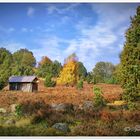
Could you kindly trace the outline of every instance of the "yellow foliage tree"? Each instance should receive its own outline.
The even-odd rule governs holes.
[[[75,61],[69,61],[69,62],[65,64],[61,72],[60,71],[60,75],[57,79],[57,84],[60,85],[71,85],[72,86],[76,84],[78,79],[77,74],[77,62]]]
[[[46,56],[43,56],[40,62],[39,61],[39,66],[41,66],[45,64],[52,64],[52,63],[51,59]]]

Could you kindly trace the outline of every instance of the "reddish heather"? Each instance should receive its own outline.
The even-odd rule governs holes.
[[[84,102],[82,101],[88,100],[92,100],[94,95],[93,90],[93,85],[91,84],[84,83],[84,87],[82,90],[78,90],[74,87],[70,87],[58,86],[50,88],[46,88],[44,85],[42,80],[40,80],[39,85],[39,91],[36,93],[28,93],[17,91],[18,92],[8,91],[4,91],[0,92],[0,107],[5,106],[9,106],[10,104],[23,102],[24,101],[43,101],[47,104],[54,103],[67,103],[80,104]],[[121,94],[122,94],[122,90],[120,86],[119,85],[103,84],[97,84],[96,86],[102,87],[101,88],[104,94],[104,98],[109,102],[111,102],[119,99]]]

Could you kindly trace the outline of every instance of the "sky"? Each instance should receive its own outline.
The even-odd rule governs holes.
[[[125,40],[125,33],[130,25],[130,17],[133,17],[135,15],[136,9],[140,4],[134,3],[124,3],[119,4],[103,3],[42,3],[23,3],[19,4],[15,3],[9,3],[5,4],[0,2],[0,47],[3,47],[7,49],[12,53],[22,48],[26,48],[32,51],[37,61],[40,61],[42,56],[48,56],[52,60],[59,60],[63,65],[65,57],[66,59],[70,54],[75,53],[87,69],[89,72],[93,69],[96,63],[100,61],[111,62],[114,64],[118,64],[120,62],[119,55],[122,51]]]

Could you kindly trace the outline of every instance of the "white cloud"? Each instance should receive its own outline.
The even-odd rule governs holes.
[[[55,12],[59,13],[57,14],[62,14],[66,12],[74,10],[79,4],[69,4],[63,7],[58,6],[60,5],[49,4],[47,8],[48,15],[49,14],[53,14]]]
[[[104,61],[108,60],[112,62],[113,62],[113,59],[118,62],[119,53],[121,52],[124,41],[124,34],[129,24],[130,16],[134,15],[135,11],[135,7],[130,8],[126,8],[125,5],[119,5],[118,7],[112,6],[109,4],[100,4],[96,5],[92,5],[93,11],[97,13],[98,16],[96,26],[95,24],[91,25],[88,24],[88,18],[87,20],[79,21],[76,26],[75,26],[79,33],[79,36],[75,39],[71,41],[68,47],[64,52],[68,55],[72,53],[72,52],[76,52],[76,53],[82,62],[84,63],[88,70],[92,70],[93,66],[99,61],[104,60]],[[110,60],[108,59],[111,58]]]
[[[64,24],[68,22],[71,18],[68,16],[63,16],[61,19],[61,24]]]
[[[121,50],[121,46],[116,44],[122,44],[123,39],[124,35],[124,30],[126,30],[126,23],[128,23],[129,18],[128,14],[126,19],[125,15],[126,15],[125,9],[121,16],[119,16],[119,12],[112,9],[113,8],[106,7],[108,9],[101,9],[105,7],[100,7],[99,8],[99,12],[98,10],[96,11],[98,15],[98,19],[96,24],[90,25],[88,23],[89,18],[84,18],[74,25],[76,29],[78,34],[76,38],[70,40],[66,40],[56,37],[46,38],[42,40],[40,40],[41,45],[40,43],[41,48],[39,49],[33,50],[34,54],[38,54],[41,55],[36,57],[40,57],[39,58],[44,55],[46,55],[52,59],[57,59],[62,62],[63,62],[64,58],[65,58],[72,53],[75,52],[79,58],[79,61],[82,61],[88,70],[89,72],[99,60],[108,60],[110,55],[114,54],[114,57],[118,57],[119,54]],[[62,50],[60,50],[60,43],[62,42],[66,42],[68,46],[66,46],[66,48]],[[118,18],[117,19],[112,16],[118,16]],[[51,12],[54,12],[55,6]],[[125,17],[124,19],[121,17]],[[122,25],[124,26],[119,26]],[[117,47],[119,48],[114,48]]]
[[[40,60],[42,56],[47,56],[51,59],[54,60],[58,60],[63,63],[64,57],[63,49],[62,51],[60,48],[60,44],[61,42],[65,42],[66,41],[55,36],[52,36],[48,37],[48,36],[37,40],[37,42],[40,47],[41,48],[32,49],[32,51],[39,62],[39,60]]]
[[[78,29],[80,36],[79,36],[75,39],[70,41],[68,48],[65,51],[65,52],[67,55],[67,56],[74,52],[75,52],[83,63],[84,63],[88,70],[92,70],[92,69],[96,63],[97,62],[97,58],[100,58],[102,53],[102,52],[106,50],[107,53],[112,50],[113,44],[117,41],[117,37],[115,33],[109,28],[105,28],[105,27],[99,24],[98,24],[94,26],[88,26],[83,24],[82,26],[80,23],[80,26],[75,26],[79,28]]]
[[[121,4],[123,3],[117,4],[115,7],[114,4],[109,4],[105,3],[107,4],[92,4],[92,10],[98,14],[98,18],[99,18],[101,24],[104,24],[104,28],[105,26],[109,26],[109,28],[116,28],[120,25],[124,23],[129,20],[130,20],[130,16],[132,16],[136,13],[135,12],[136,7],[130,7],[130,5],[126,4]]]
[[[7,49],[11,52],[13,53],[18,50],[22,48],[28,48],[23,44],[15,42],[3,42],[5,43],[1,43],[0,46],[1,47],[3,47]]]
[[[47,8],[48,14],[52,14],[53,12],[57,11],[57,9],[55,5],[49,5]]]
[[[27,14],[29,17],[33,17],[34,13],[35,13],[35,9],[33,7],[29,7],[27,10]]]
[[[98,7],[95,3],[95,5],[92,5],[92,9],[97,15],[97,19],[96,24],[89,24],[88,20],[91,20],[88,18],[84,18],[75,24],[75,28],[77,32],[77,36],[72,39],[68,40],[51,35],[44,36],[39,39],[36,40],[36,47],[39,46],[38,48],[31,49],[31,50],[34,54],[37,60],[40,60],[42,56],[47,56],[51,59],[60,61],[62,63],[67,56],[74,52],[76,53],[79,58],[79,61],[82,61],[88,70],[89,71],[91,70],[98,61],[102,60],[106,61],[107,60],[113,61],[112,58],[116,59],[118,62],[118,58],[117,58],[119,54],[122,49],[124,41],[124,32],[129,24],[129,17],[135,13],[134,7],[126,9],[127,8],[120,8],[121,10],[120,11],[118,7],[112,6],[109,4],[98,4]],[[51,14],[57,12],[58,14],[62,14],[66,12],[71,11],[78,6],[75,4],[69,4],[71,5],[65,7],[61,7],[53,5],[49,5],[47,9],[48,13]],[[8,43],[2,46],[5,47],[13,52],[18,49],[27,47],[25,45],[17,43]],[[30,7],[27,13],[29,17],[33,16],[34,12],[34,8]],[[70,19],[69,18],[68,16],[62,16],[61,20],[61,24],[66,22]],[[27,28],[23,27],[20,31],[27,32],[28,32],[32,30],[32,29]],[[52,23],[52,28],[43,29],[44,31],[43,33],[53,29],[53,25]],[[62,48],[61,43],[67,43],[66,48]],[[42,29],[41,27],[37,27],[37,28],[40,32]],[[1,29],[4,30],[6,29]],[[111,56],[114,55],[113,57]]]

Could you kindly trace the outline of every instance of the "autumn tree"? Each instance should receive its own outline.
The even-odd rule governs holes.
[[[140,5],[137,9],[136,14],[132,19],[131,17],[131,24],[126,33],[126,40],[121,56],[121,68],[122,76],[121,80],[122,86],[124,90],[124,92],[123,96],[125,100],[130,101],[134,101],[139,99],[140,97]]]
[[[52,60],[46,56],[43,56],[41,59],[40,63],[39,61],[39,66],[41,66],[47,64],[52,64]]]
[[[52,60],[46,56],[44,56],[40,59],[42,60],[40,61],[36,72],[37,76],[44,78],[45,78],[48,73],[52,75]]]
[[[45,78],[48,73],[51,75],[53,76],[51,77],[57,77],[59,75],[60,71],[62,68],[62,67],[61,63],[56,60],[54,62],[49,58],[47,56],[43,56],[45,57],[42,57],[41,61],[39,63],[38,67],[36,71],[36,74],[40,77]]]
[[[78,58],[75,53],[73,53],[70,55],[65,59],[64,60],[64,64],[66,64],[70,62],[78,62]]]
[[[61,72],[60,73],[59,77],[57,79],[57,84],[60,85],[74,85],[76,84],[78,79],[77,70],[77,56],[74,54],[70,55],[66,60],[65,58],[65,63]]]

